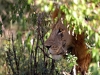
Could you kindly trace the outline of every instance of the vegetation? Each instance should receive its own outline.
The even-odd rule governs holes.
[[[61,10],[66,13],[66,20],[63,22],[70,25],[70,29],[73,25],[75,27],[73,32],[77,33],[81,33],[83,30],[87,34],[86,39],[86,43],[89,48],[92,55],[92,62],[89,68],[89,73],[86,75],[99,75],[100,73],[100,8],[100,1],[98,0],[60,0],[51,1],[47,0],[0,0],[0,47],[0,75],[60,75],[62,74],[67,75],[70,71],[73,65],[76,64],[76,57],[69,54],[67,60],[62,59],[61,61],[57,61],[57,62],[51,59],[48,55],[47,49],[45,48],[44,43],[44,42],[50,34],[50,26],[52,25],[52,21],[50,17],[50,13],[53,11],[55,6],[59,5]]]

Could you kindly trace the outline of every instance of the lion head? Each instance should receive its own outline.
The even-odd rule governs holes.
[[[62,23],[61,19],[60,19],[56,22],[57,23],[53,25],[51,34],[50,35],[48,39],[46,40],[45,45],[48,49],[49,54],[51,54],[53,59],[58,60],[59,59],[69,51],[67,50],[70,46],[72,37],[66,26]]]

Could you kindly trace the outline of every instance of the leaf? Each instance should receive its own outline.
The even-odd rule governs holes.
[[[32,0],[28,0],[28,4],[31,4],[32,2]]]
[[[72,14],[74,18],[77,18],[77,14],[76,11],[73,11]]]
[[[79,0],[73,0],[74,3],[77,4],[79,3]]]
[[[96,33],[95,34],[95,42],[98,42],[99,35]]]
[[[49,11],[49,7],[46,5],[45,4],[44,9],[47,13]]]

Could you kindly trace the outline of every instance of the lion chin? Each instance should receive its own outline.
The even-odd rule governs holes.
[[[48,53],[49,53],[51,58],[55,60],[60,60],[62,57],[62,55],[56,53],[57,51],[51,49],[51,47],[48,51]],[[59,53],[59,52],[58,51],[58,53]]]
[[[51,58],[55,60],[60,60],[62,57],[62,55],[52,55],[51,53]]]

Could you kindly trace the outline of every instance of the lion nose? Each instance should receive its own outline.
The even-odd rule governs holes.
[[[49,49],[51,46],[45,46]]]

